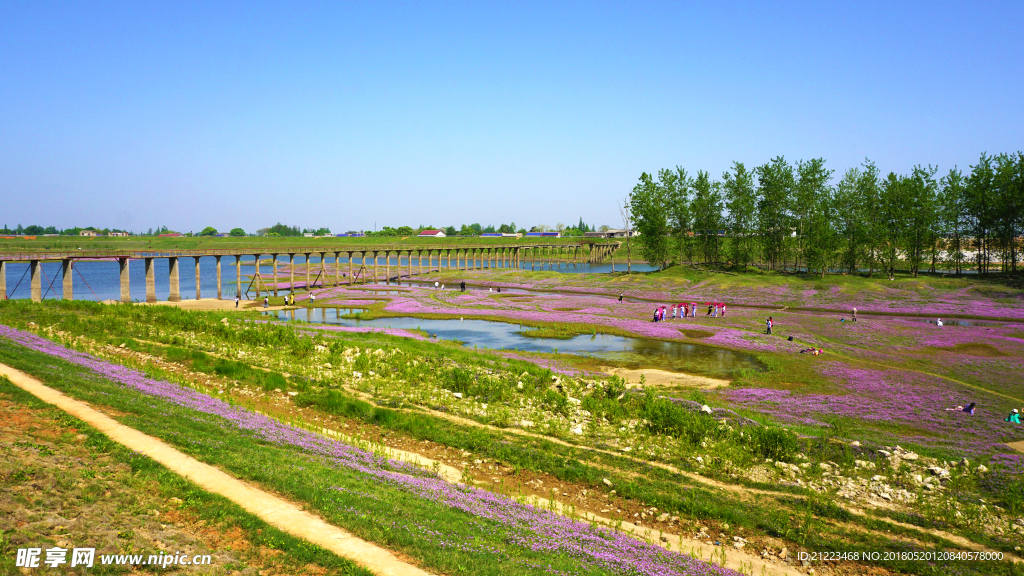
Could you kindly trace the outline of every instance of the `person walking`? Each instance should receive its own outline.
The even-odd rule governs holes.
[[[712,318],[717,318],[719,309],[719,305],[715,303],[714,308],[712,315]]]
[[[721,315],[723,318],[726,317],[726,305],[727,304],[723,303],[721,305]]]
[[[683,318],[686,318],[689,314],[689,306],[686,304],[684,304],[683,307]]]
[[[623,293],[620,293],[618,300],[621,303],[623,300]]]
[[[658,322],[659,318],[659,310],[657,307],[654,311],[653,318],[653,322]]]
[[[466,285],[465,281],[462,281],[460,285],[461,292],[465,292],[466,286]]]
[[[694,318],[696,317],[696,313],[697,303],[693,302],[691,304],[691,317]]]
[[[706,317],[711,315],[713,311],[713,305],[709,303],[707,313],[706,312]]]
[[[671,310],[671,317],[672,319],[676,319],[676,306],[674,305],[672,305]]]
[[[269,301],[268,297],[265,297],[264,300],[264,308],[267,308],[269,305]]]
[[[309,301],[311,306],[315,304],[315,301],[316,297],[314,293],[310,293]]]
[[[773,323],[773,318],[769,317],[766,322],[767,329],[766,332],[767,335],[772,335]]]
[[[852,322],[856,323],[857,321],[857,311],[856,307],[853,307],[852,312]]]

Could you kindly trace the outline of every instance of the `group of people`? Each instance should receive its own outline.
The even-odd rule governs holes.
[[[976,402],[972,402],[965,407],[959,405],[954,408],[947,408],[946,411],[961,411],[971,415],[975,414],[976,408]],[[1019,409],[1013,408],[1004,420],[1004,422],[1015,424],[1021,424]]]
[[[676,304],[671,306],[671,314],[670,319],[676,319],[678,313],[678,318],[696,317],[697,303],[693,302]],[[708,303],[708,310],[705,316],[716,317],[720,316],[725,317],[726,311],[726,304],[722,303]],[[664,321],[669,318],[668,307],[662,306],[655,309],[653,319],[654,322]],[[622,301],[621,293],[618,300]]]
[[[295,298],[294,293],[290,295],[285,295],[283,305],[288,306],[295,306]],[[264,297],[264,308],[269,308],[269,297]],[[309,297],[311,306],[315,301],[315,294],[310,293]],[[236,295],[236,308],[238,307],[239,299]]]

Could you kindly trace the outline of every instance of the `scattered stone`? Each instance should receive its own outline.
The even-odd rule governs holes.
[[[712,414],[712,409],[707,405],[702,405],[701,408],[701,412],[708,414]]]
[[[577,425],[570,429],[571,432],[576,435],[581,435],[583,434],[583,430],[582,425]]]
[[[453,394],[455,398],[462,399],[463,397],[463,393],[461,393],[457,392]]]
[[[786,559],[788,555],[788,549],[784,546],[779,553],[778,555],[780,559]]]
[[[861,445],[862,444],[858,441],[854,441],[850,443],[851,448],[852,447],[860,447]]]
[[[610,487],[612,486],[612,482],[607,478],[603,478],[602,481],[605,485]]]

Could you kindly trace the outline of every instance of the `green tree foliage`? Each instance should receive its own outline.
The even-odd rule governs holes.
[[[692,215],[693,230],[697,245],[697,251],[704,263],[718,263],[722,236],[724,234],[724,221],[722,213],[723,206],[719,183],[711,180],[709,173],[699,170],[692,184],[693,192],[693,198],[690,211]]]
[[[664,268],[668,259],[668,237],[669,229],[667,213],[668,209],[668,199],[664,187],[657,185],[649,174],[643,173],[638,184],[632,189],[629,202],[635,227],[639,234],[640,251],[643,256],[651,265]]]
[[[234,237],[242,237],[246,236],[246,235],[245,231],[241,228],[236,228],[238,227],[234,228],[229,232],[229,236]]]
[[[821,158],[791,164],[780,156],[750,171],[739,161],[716,182],[700,170],[692,179],[683,167],[659,170],[656,180],[645,172],[629,197],[642,251],[652,265],[663,266],[668,259],[667,237],[672,237],[672,258],[679,262],[729,264],[740,270],[753,263],[769,270],[799,270],[823,275],[836,269],[848,272],[884,270],[891,279],[899,268],[917,276],[923,270],[937,271],[941,265],[958,273],[971,268],[983,273],[999,270],[1016,273],[1024,234],[1024,153],[983,155],[966,175],[955,167],[940,179],[932,166],[915,166],[908,175],[892,173],[882,179],[876,166],[867,159],[861,166],[849,169],[833,184],[833,173]]]
[[[215,236],[219,233],[214,227],[208,226],[201,231],[200,236]]]
[[[781,156],[757,168],[759,188],[759,196],[757,204],[757,223],[758,233],[762,241],[762,250],[764,259],[769,269],[784,267],[787,254],[787,244],[791,229],[790,206],[794,179],[792,167]]]
[[[728,214],[726,222],[733,239],[730,249],[729,258],[735,266],[742,266],[745,270],[754,257],[753,237],[755,233],[757,196],[754,186],[754,173],[747,170],[744,164],[740,162],[734,162],[732,172],[725,172],[722,177],[724,197]]]

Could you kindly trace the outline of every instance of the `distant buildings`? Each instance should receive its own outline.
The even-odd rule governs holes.
[[[556,231],[552,232],[529,232],[525,235],[528,237],[537,237],[560,238],[562,233]]]
[[[515,233],[505,233],[496,232],[492,233],[484,233],[480,234],[480,237],[492,237],[515,238],[520,238],[523,234]]]
[[[622,229],[610,229],[603,232],[596,231],[592,232],[586,232],[584,235],[585,238],[620,238],[633,237],[637,236],[637,232],[634,230],[627,231]]]
[[[441,230],[423,230],[417,235],[420,237],[424,237],[443,238],[447,235]]]
[[[81,230],[79,233],[80,236],[90,237],[94,237],[99,235],[96,230],[88,229],[86,230]]]

